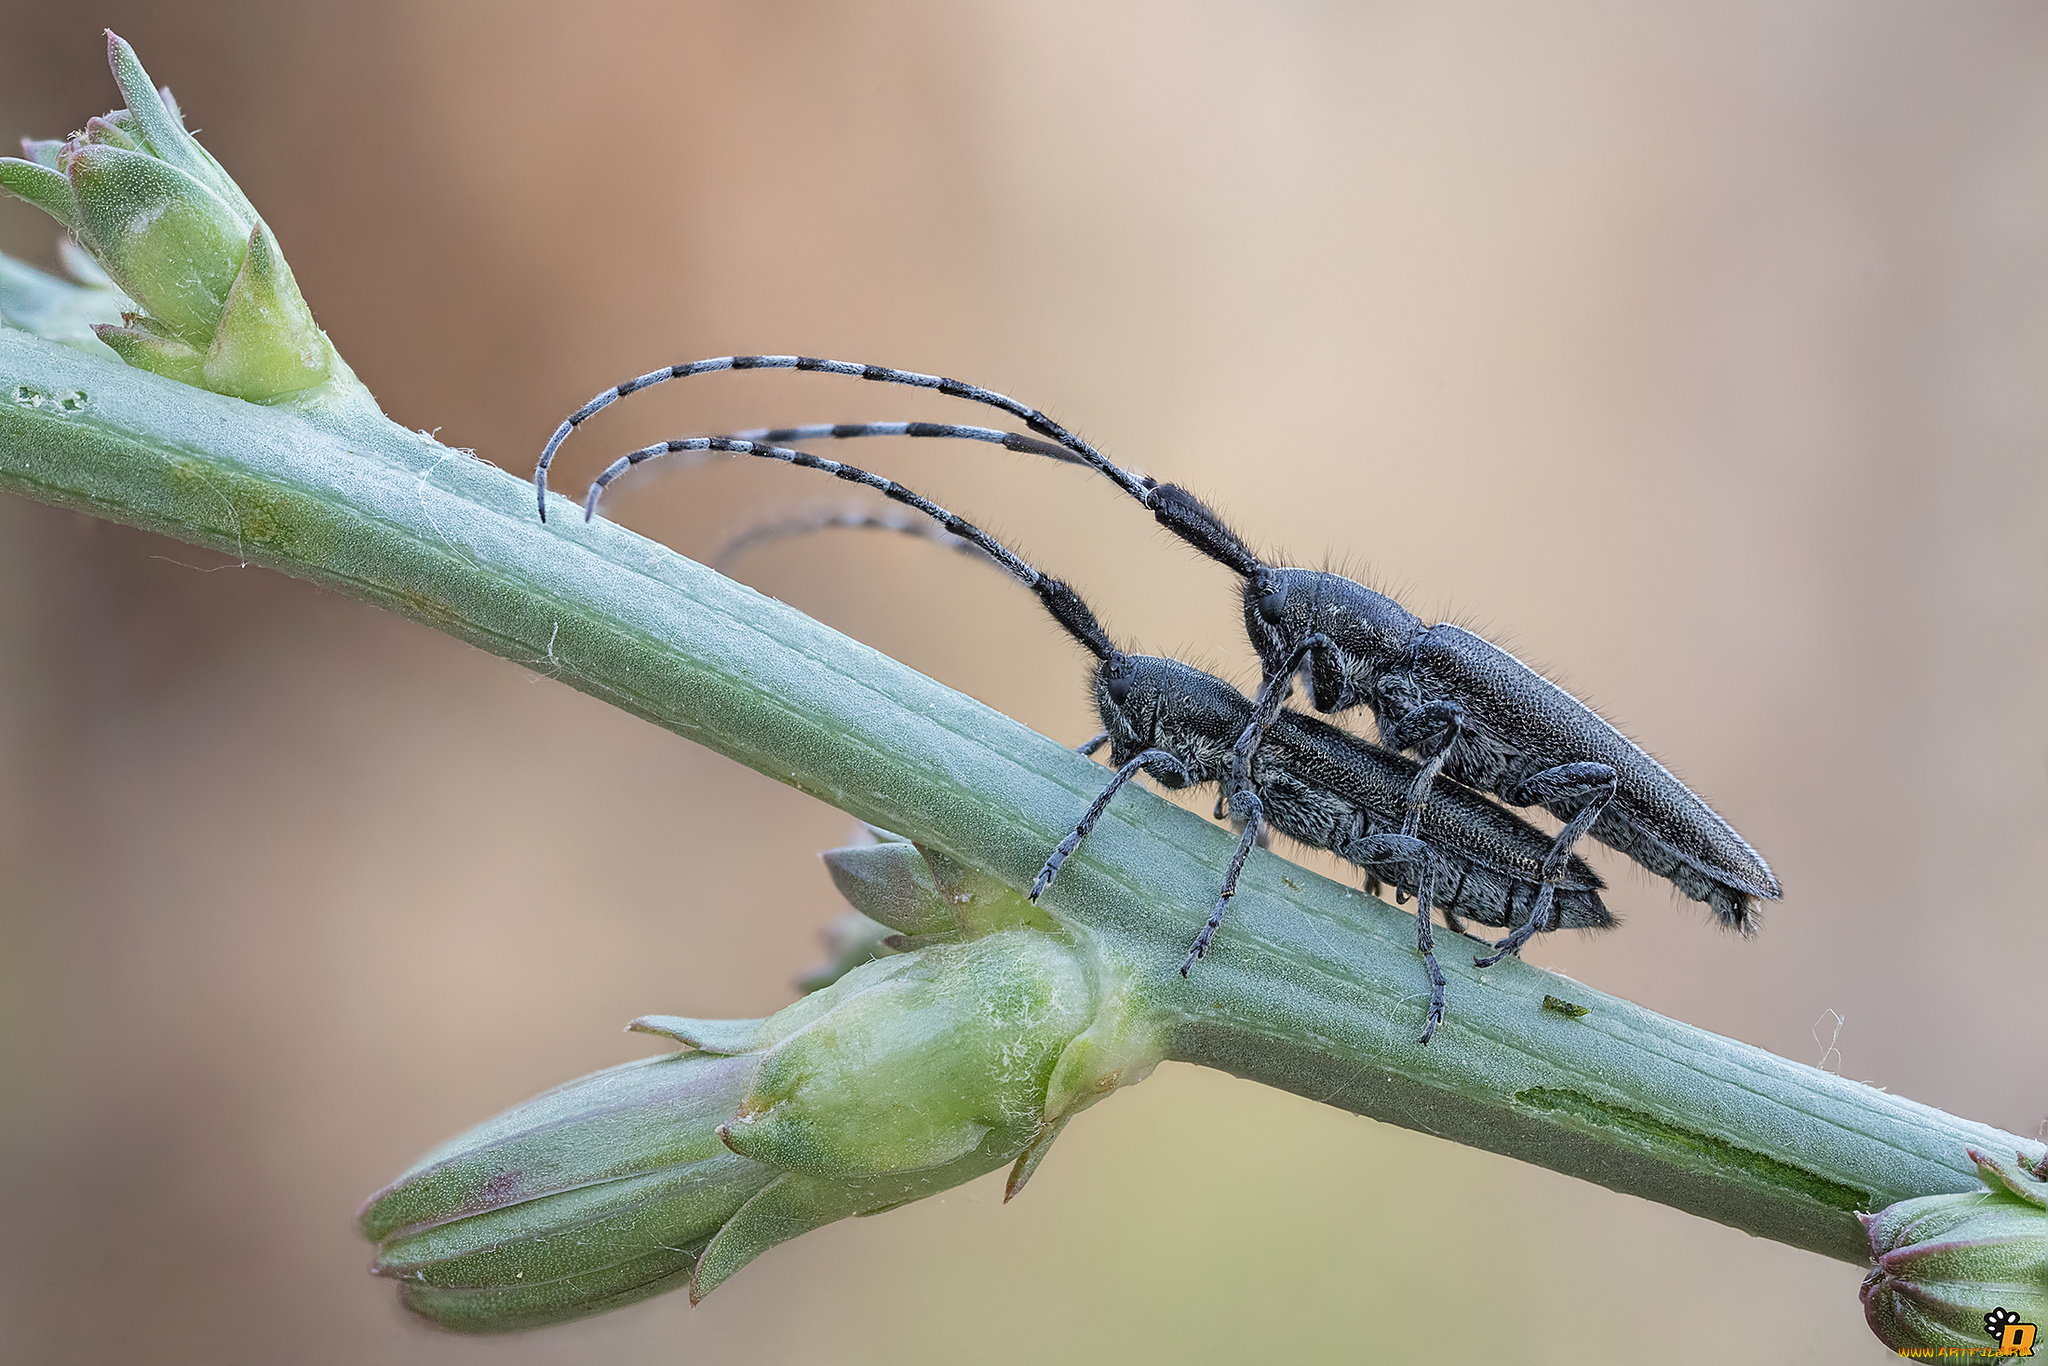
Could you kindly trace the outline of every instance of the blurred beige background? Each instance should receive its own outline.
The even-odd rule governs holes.
[[[795,350],[953,373],[1042,403],[1136,467],[1207,492],[1262,544],[1357,567],[1411,604],[1492,631],[1605,709],[1717,803],[1778,870],[1790,894],[1748,944],[1611,857],[1623,932],[1532,945],[1531,959],[1711,1029],[2030,1135],[2048,1121],[2040,893],[2048,851],[2048,537],[2048,12],[2032,3],[1073,4],[3,4],[0,134],[59,135],[115,102],[97,29],[128,36],[275,228],[322,323],[393,415],[523,473],[558,416],[621,375],[704,354]],[[643,1011],[759,1015],[784,1002],[834,904],[813,852],[841,841],[845,817],[703,750],[413,624],[202,552],[11,499],[0,510],[0,1350],[7,1362],[1156,1361],[1878,1362],[1854,1297],[1859,1272],[1566,1178],[1178,1067],[1074,1125],[1022,1201],[1002,1208],[997,1180],[778,1249],[693,1313],[680,1296],[516,1340],[461,1341],[408,1322],[351,1228],[357,1202],[437,1141],[558,1080],[648,1051],[617,1029]],[[919,545],[840,534],[752,553],[737,574],[1065,740],[1088,734],[1081,660],[1011,585]],[[1119,634],[1250,678],[1226,574],[1195,562],[1099,480],[994,451],[871,445],[860,456],[990,523],[1091,594]],[[990,420],[957,404],[819,377],[752,375],[671,386],[606,415],[563,458],[571,489],[620,449],[686,429],[898,416]],[[765,465],[623,482],[607,511],[690,554],[761,518],[848,501],[840,485]],[[0,203],[0,248],[53,261],[51,224]]]

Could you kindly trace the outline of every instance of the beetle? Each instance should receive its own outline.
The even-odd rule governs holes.
[[[1559,842],[1587,833],[1711,908],[1722,924],[1748,934],[1755,930],[1759,901],[1780,898],[1781,886],[1761,856],[1706,801],[1597,712],[1505,649],[1453,623],[1427,624],[1392,599],[1340,574],[1268,563],[1212,509],[1189,491],[1124,469],[1041,411],[994,391],[941,376],[814,357],[766,355],[711,358],[651,371],[598,394],[558,426],[538,461],[534,481],[544,517],[547,467],[574,428],[620,398],[666,380],[726,370],[781,369],[824,372],[925,389],[1001,409],[1038,436],[954,424],[872,423],[769,429],[740,436],[764,441],[892,435],[971,439],[1087,465],[1111,480],[1181,540],[1240,575],[1244,626],[1263,667],[1261,689],[1283,687],[1299,671],[1315,710],[1334,715],[1363,705],[1374,711],[1382,744],[1425,757],[1410,805],[1425,805],[1444,776],[1518,806],[1539,806],[1566,823]],[[612,464],[593,486],[586,513],[604,486],[648,454],[643,450]],[[1248,758],[1265,742],[1256,715],[1246,737]],[[1234,771],[1223,798],[1234,801],[1247,776]],[[1544,927],[1521,926],[1514,947]]]

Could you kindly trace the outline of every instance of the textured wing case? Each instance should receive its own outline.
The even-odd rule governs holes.
[[[1741,924],[1748,916],[1739,898],[1711,895],[1688,870],[1746,896],[1776,899],[1781,888],[1766,864],[1720,815],[1661,764],[1586,705],[1491,642],[1447,623],[1433,628],[1419,640],[1413,659],[1413,685],[1419,697],[1452,697],[1465,705],[1474,729],[1472,763],[1464,765],[1464,746],[1447,767],[1458,778],[1493,790],[1555,764],[1587,760],[1609,764],[1617,773],[1617,795],[1589,833],[1677,884],[1696,899],[1712,902],[1725,918]],[[1509,774],[1501,738],[1518,736],[1523,757]],[[1484,698],[1484,712],[1473,704]]]

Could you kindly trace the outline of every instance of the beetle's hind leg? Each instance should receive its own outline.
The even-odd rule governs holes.
[[[1557,927],[1554,886],[1547,882],[1539,884],[1535,902],[1527,919],[1508,935],[1494,945],[1492,953],[1474,958],[1474,966],[1483,968],[1492,966],[1507,956],[1518,953],[1525,943],[1537,934],[1547,932]]]
[[[1500,795],[1512,806],[1539,805],[1550,809],[1576,801],[1584,802],[1558,833],[1540,868],[1544,882],[1553,881],[1565,867],[1572,848],[1605,811],[1619,789],[1617,771],[1606,763],[1583,761],[1554,766],[1512,785]]]
[[[1618,791],[1618,777],[1614,767],[1601,762],[1583,761],[1557,765],[1505,786],[1499,794],[1510,806],[1540,806],[1551,808],[1590,798],[1572,815],[1544,866],[1554,876],[1553,860],[1560,869],[1572,844],[1595,822]]]
[[[1554,880],[1565,866],[1574,845],[1599,817],[1614,796],[1618,785],[1615,769],[1604,763],[1578,762],[1554,766],[1511,786],[1500,795],[1512,805],[1552,805],[1590,796],[1557,834],[1539,869],[1540,884],[1536,903],[1526,921],[1495,945],[1492,954],[1474,958],[1475,967],[1487,967],[1520,950],[1532,936],[1558,928]]]
[[[1416,870],[1417,898],[1417,945],[1430,987],[1430,1006],[1419,1044],[1428,1044],[1445,1014],[1447,983],[1434,950],[1432,911],[1438,860],[1422,840],[1405,835],[1368,835],[1342,854],[1347,860],[1364,865],[1395,862],[1406,863]],[[1447,921],[1455,920],[1447,911]]]

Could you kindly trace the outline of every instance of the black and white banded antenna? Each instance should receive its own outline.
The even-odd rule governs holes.
[[[926,517],[855,507],[820,509],[767,521],[744,530],[717,548],[708,564],[722,572],[741,555],[763,544],[829,530],[876,530],[890,532],[960,553],[983,563],[995,562],[984,549],[934,524]]]
[[[593,484],[585,500],[585,519],[591,517],[605,486],[636,464],[678,452],[710,451],[763,458],[818,471],[873,490],[932,519],[952,535],[978,550],[1033,592],[1063,629],[1099,660],[1119,654],[1092,612],[1074,591],[1062,581],[1042,573],[982,529],[919,494],[878,474],[794,448],[729,437],[695,437],[675,439],[645,447],[618,458]]]
[[[931,390],[1005,411],[1107,478],[1149,510],[1162,524],[1203,553],[1246,578],[1270,568],[1205,503],[1178,487],[1126,470],[1043,412],[1006,395],[954,379],[883,366],[793,355],[720,356],[666,367],[629,379],[600,393],[562,421],[544,447],[533,475],[541,520],[546,521],[547,472],[557,451],[577,426],[625,396],[670,380],[729,370],[781,369],[837,374],[869,381]],[[834,424],[848,432],[870,424]]]
[[[1000,429],[969,425],[908,421],[814,424],[790,427],[750,429],[726,434],[734,437],[779,444],[813,440],[896,436],[913,438],[970,440],[999,445],[1010,450],[1029,453],[1080,466],[1089,466],[1089,461],[1060,445]]]
[[[625,396],[667,381],[729,370],[781,369],[838,374],[870,381],[926,389],[999,409],[1023,421],[1026,426],[1100,472],[1143,503],[1153,482],[1121,468],[1085,441],[1041,411],[1003,394],[949,378],[875,365],[792,355],[756,355],[715,357],[661,368],[622,382],[598,394],[564,420],[545,445],[534,475],[541,516],[545,520],[546,474],[557,451],[577,426]]]

